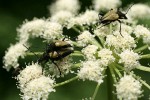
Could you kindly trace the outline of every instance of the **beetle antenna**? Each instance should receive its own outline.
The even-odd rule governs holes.
[[[38,58],[39,58],[39,56],[28,48],[27,46],[23,44],[23,46],[29,50],[31,52]]]
[[[134,4],[132,4],[128,9],[125,14],[126,15]]]

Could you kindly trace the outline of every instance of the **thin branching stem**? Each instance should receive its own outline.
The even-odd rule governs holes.
[[[53,87],[56,87],[64,85],[78,79],[78,76],[76,76],[72,78],[60,83],[55,84]]]
[[[91,100],[95,100],[97,94],[101,83],[98,83],[96,87],[93,95]]]
[[[142,59],[146,59],[150,58],[150,54],[145,54],[147,55],[141,55],[140,58]]]
[[[145,45],[141,47],[134,50],[134,52],[140,52],[148,48],[148,45]]]
[[[143,66],[139,66],[135,68],[143,71],[150,72],[150,67]]]

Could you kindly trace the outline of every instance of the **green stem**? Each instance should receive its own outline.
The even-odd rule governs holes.
[[[100,48],[101,48],[103,47],[99,44],[101,43],[97,43],[99,42],[95,39],[94,38],[92,42],[91,40],[91,43],[99,47]]]
[[[114,72],[112,67],[114,66],[109,66],[110,72],[115,83],[117,82],[117,80]]]
[[[60,83],[55,84],[53,87],[56,87],[64,85],[78,79],[78,76],[76,76],[72,78]]]
[[[79,68],[81,65],[81,63],[77,63],[73,64],[74,65],[70,68]]]
[[[150,67],[141,66],[139,66],[137,67],[135,68],[143,71],[150,72]]]
[[[97,94],[101,83],[98,83],[96,87],[93,95],[91,100],[95,100],[95,98]]]
[[[119,77],[120,79],[122,76],[122,75],[118,69],[114,66],[113,67],[115,71]]]
[[[109,24],[109,33],[112,34],[112,24]]]
[[[116,100],[113,93],[112,93],[114,89],[113,84],[111,73],[110,73],[108,68],[106,69],[107,79],[107,88],[108,96],[108,100]]]
[[[147,55],[141,55],[140,57],[141,59],[145,59],[150,58],[150,54],[145,54]]]
[[[27,52],[26,55],[28,56],[32,56],[36,54],[37,55],[42,55],[44,53],[42,52],[37,52],[31,53],[33,52]]]
[[[141,47],[134,50],[134,52],[139,52],[144,50],[148,48],[148,45],[145,45]]]
[[[81,32],[78,28],[74,27],[72,27],[73,30],[80,34]]]
[[[150,85],[148,84],[139,77],[139,76],[132,74],[137,80],[138,80],[146,87],[150,90]]]
[[[140,82],[150,90],[150,85],[148,84],[144,81],[140,79]]]

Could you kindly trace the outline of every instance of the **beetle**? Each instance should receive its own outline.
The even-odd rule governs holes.
[[[127,18],[126,14],[127,14],[129,10],[133,5],[131,5],[127,11],[126,13],[123,13],[118,9],[112,9],[110,10],[105,14],[100,13],[98,14],[99,18],[99,23],[102,24],[103,24],[100,28],[111,23],[115,21],[118,21],[120,24],[120,28],[119,32],[120,30],[120,34],[122,37],[121,30],[121,23],[120,19],[127,19]]]
[[[46,46],[46,50],[45,51],[42,55],[38,60],[38,63],[40,63],[44,62],[45,63],[49,61],[50,59],[54,65],[55,64],[60,73],[61,76],[61,71],[59,67],[55,61],[56,61],[60,60],[74,52],[72,45],[65,41],[64,42],[64,38],[61,42],[60,40],[55,40],[55,41],[51,43]]]

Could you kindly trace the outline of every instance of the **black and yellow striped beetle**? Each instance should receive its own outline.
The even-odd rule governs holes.
[[[105,14],[103,14],[99,13],[98,17],[99,15],[99,23],[102,24],[103,24],[100,28],[111,23],[115,21],[118,21],[120,24],[120,33],[122,36],[121,31],[121,23],[120,19],[127,19],[127,18],[126,14],[127,14],[129,10],[133,5],[131,6],[130,7],[127,11],[126,13],[123,13],[118,9],[112,9]]]
[[[65,41],[64,42],[64,38],[63,40],[56,40],[53,42],[47,45],[45,52],[42,54],[42,56],[38,59],[38,63],[40,63],[44,62],[45,63],[49,61],[50,59],[54,65],[55,64],[58,69],[60,73],[61,76],[61,71],[59,67],[55,61],[56,61],[60,60],[74,52],[72,45]]]

